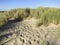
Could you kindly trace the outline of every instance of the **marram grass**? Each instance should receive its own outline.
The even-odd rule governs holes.
[[[8,11],[1,13],[0,11],[0,27],[1,27],[8,22],[10,18],[18,19],[19,20],[24,19],[28,17],[31,17],[29,18],[33,17],[37,19],[39,19],[37,23],[36,22],[36,26],[41,26],[42,25],[46,26],[50,24],[51,23],[57,24],[56,25],[60,23],[60,9],[54,8],[49,8],[45,7],[47,8],[40,7],[38,8],[33,9],[29,8],[23,8],[13,9],[9,11]]]

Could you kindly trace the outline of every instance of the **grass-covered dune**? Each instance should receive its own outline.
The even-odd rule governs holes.
[[[59,24],[60,22],[60,9],[54,8],[49,8],[45,7],[47,8],[41,7],[36,8],[32,9],[34,8],[22,8],[12,9],[8,11],[4,12],[0,12],[0,28],[9,21],[10,18],[14,18],[16,20],[20,20],[24,19],[28,17],[32,18],[33,17],[37,19],[39,19],[37,23],[36,24],[37,26],[44,25],[46,26],[50,24],[51,23],[55,24]]]

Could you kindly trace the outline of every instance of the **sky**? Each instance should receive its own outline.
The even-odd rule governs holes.
[[[32,8],[36,8],[41,6],[44,7],[51,7],[60,8],[60,0],[0,0],[0,11],[3,10],[7,10],[17,8],[27,8],[25,7]]]

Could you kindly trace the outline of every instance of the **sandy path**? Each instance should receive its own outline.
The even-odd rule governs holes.
[[[57,38],[56,31],[59,27],[54,26],[56,27],[49,25],[51,26],[46,27],[42,26],[37,28],[35,25],[37,23],[34,23],[38,20],[32,18],[31,19],[27,19],[23,21],[19,22],[11,23],[9,23],[5,26],[3,31],[0,31],[0,44],[3,45],[60,45],[56,43],[60,42],[58,40],[57,42]],[[8,27],[10,28],[7,28]]]

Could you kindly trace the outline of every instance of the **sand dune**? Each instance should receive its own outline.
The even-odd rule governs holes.
[[[26,19],[22,21],[18,22],[11,22],[7,24],[4,28],[5,29],[0,29],[3,31],[0,31],[0,45],[60,45],[59,41],[60,43],[60,39],[58,39],[57,34],[58,31],[60,31],[60,26],[59,25],[55,25],[51,24],[47,27],[43,26],[43,25],[39,27],[37,27],[35,26],[37,19],[32,18],[30,19]]]

